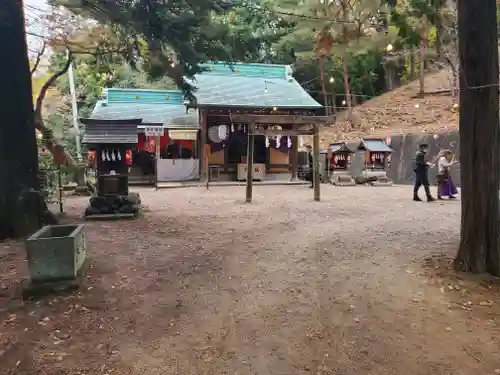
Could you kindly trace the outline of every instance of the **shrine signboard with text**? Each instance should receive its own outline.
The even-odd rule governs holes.
[[[147,126],[144,128],[144,132],[146,136],[150,136],[153,137],[160,136],[164,135],[164,130],[163,126]]]

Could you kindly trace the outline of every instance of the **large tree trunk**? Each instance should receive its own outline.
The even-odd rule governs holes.
[[[427,43],[427,34],[428,20],[426,15],[424,15],[421,20],[420,43],[420,54],[419,59],[420,57],[419,66],[420,72],[419,79],[419,94],[422,98],[425,93],[425,59]]]
[[[38,155],[34,124],[31,79],[26,40],[22,0],[9,0],[2,2],[0,9],[0,39],[4,40],[0,68],[1,80],[3,89],[0,95],[0,227],[0,239],[27,235],[42,225],[43,201],[39,199],[37,174],[38,170]]]
[[[319,56],[319,57],[320,79],[322,87],[323,102],[324,104],[325,111],[325,115],[329,116],[329,110],[327,98],[327,92],[325,86],[324,65],[324,56],[322,55],[323,56]]]
[[[349,80],[349,76],[347,59],[345,56],[342,58],[343,70],[343,77],[344,83],[345,97],[347,106],[348,114],[348,119],[351,119],[352,115],[352,105],[350,89]]]
[[[410,52],[409,60],[409,69],[410,71],[409,75],[409,79],[410,81],[414,81],[415,79],[415,52],[413,48],[412,48]]]
[[[499,176],[500,170],[499,135],[499,96],[498,89],[499,77],[496,14],[496,0],[471,1],[467,0],[458,0],[459,55],[460,63],[460,133],[462,206],[460,247],[454,264],[461,270],[475,272],[487,272],[500,277],[499,244]]]

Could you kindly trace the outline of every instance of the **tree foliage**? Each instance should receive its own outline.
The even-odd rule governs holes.
[[[351,56],[348,57],[349,75],[349,85],[351,89],[351,94],[357,104],[358,104],[384,93],[386,89],[384,76],[383,57],[376,49],[365,53]],[[325,61],[325,83],[327,94],[329,101],[333,99],[337,108],[342,108],[346,106],[346,96],[345,87],[343,81],[343,68],[342,61],[340,56],[336,56]],[[318,78],[320,74],[317,61],[299,57],[295,62],[295,77],[303,86],[317,101],[323,102],[321,81]]]
[[[62,3],[76,12],[86,12],[103,25],[112,25],[116,37],[123,49],[122,55],[131,66],[139,64],[154,78],[169,76],[174,80],[178,87],[188,93],[193,89],[184,79],[200,72],[199,62],[213,60],[230,62],[243,61],[258,61],[264,58],[272,45],[288,32],[290,24],[274,14],[268,2],[255,0],[243,0],[230,2],[223,0],[215,0],[199,2],[166,2],[162,0],[115,1],[80,1],[76,6],[68,2]]]

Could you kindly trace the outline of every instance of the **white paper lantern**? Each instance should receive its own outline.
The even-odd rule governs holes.
[[[218,137],[222,140],[223,140],[227,139],[228,135],[228,127],[225,125],[219,125],[218,128]]]
[[[269,138],[267,135],[265,138],[265,144],[266,148],[269,148],[270,143]]]
[[[221,141],[218,134],[218,127],[214,126],[213,126],[208,129],[208,138],[214,143],[220,143]]]

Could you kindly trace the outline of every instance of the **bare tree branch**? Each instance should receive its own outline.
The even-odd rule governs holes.
[[[46,48],[46,44],[45,41],[43,41],[41,49],[37,52],[37,54],[35,62],[31,70],[31,76],[37,70],[41,61],[41,59],[44,53]]]
[[[26,33],[27,35],[43,39],[47,39],[47,36],[43,36],[43,35],[32,32],[27,30]]]
[[[65,65],[58,71],[53,74],[45,83],[42,87],[36,101],[36,104],[34,114],[35,128],[42,133],[44,145],[52,154],[57,164],[75,164],[74,160],[71,157],[64,149],[64,147],[60,145],[55,141],[52,130],[45,126],[42,114],[43,102],[50,87],[56,82],[58,78],[67,73],[72,62],[72,53],[68,49],[68,56]]]
[[[67,60],[63,68],[59,71],[54,73],[45,83],[42,87],[40,92],[37,98],[35,109],[35,117],[41,117],[41,112],[44,100],[48,90],[57,80],[57,79],[63,75],[68,71],[72,61],[72,54],[70,50],[68,54]]]

